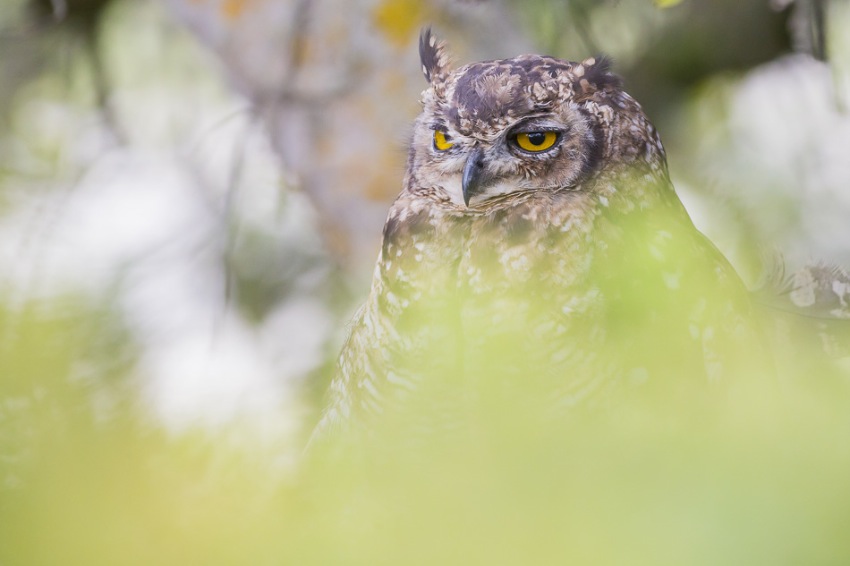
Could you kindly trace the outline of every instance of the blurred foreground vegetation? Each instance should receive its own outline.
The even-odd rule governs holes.
[[[472,379],[475,395],[467,396],[470,376],[459,382],[453,408],[465,418],[443,429],[427,393],[410,398],[401,412],[387,411],[366,435],[353,431],[312,447],[300,463],[290,459],[302,449],[301,441],[268,441],[246,429],[167,431],[146,416],[133,392],[120,386],[127,365],[96,375],[119,350],[108,346],[117,324],[71,299],[48,314],[32,307],[3,313],[2,387],[0,398],[0,563],[11,565],[58,564],[525,564],[846,564],[850,557],[846,528],[850,521],[850,385],[847,368],[836,362],[829,373],[800,376],[776,387],[748,386],[754,376],[739,376],[740,383],[709,395],[705,383],[684,379],[673,388],[637,388],[625,399],[552,417],[540,409],[548,385],[533,379],[493,383],[489,374]]]

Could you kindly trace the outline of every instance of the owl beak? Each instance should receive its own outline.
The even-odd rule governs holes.
[[[462,192],[465,205],[469,206],[470,198],[481,191],[484,178],[484,151],[480,148],[475,148],[468,158],[463,170],[462,183]]]

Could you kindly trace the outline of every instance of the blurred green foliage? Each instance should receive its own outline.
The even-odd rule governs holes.
[[[299,461],[301,446],[291,442],[265,443],[240,428],[168,432],[144,416],[135,392],[123,387],[134,356],[109,308],[70,297],[46,308],[35,302],[2,312],[0,431],[0,564],[22,564],[564,564],[844,564],[850,557],[845,528],[850,517],[850,416],[847,371],[806,375],[784,384],[740,372],[712,385],[671,368],[663,384],[623,383],[625,394],[564,411],[550,411],[553,375],[535,374],[547,364],[523,364],[511,344],[483,345],[461,376],[422,369],[428,381],[418,391],[371,421],[368,429],[352,427],[311,447]],[[655,348],[639,353],[646,362],[660,367],[674,356],[679,329],[661,326],[620,334],[605,355],[616,357],[618,344]],[[535,308],[522,293],[515,304],[501,302],[506,337],[520,345],[524,327],[510,324]],[[646,297],[645,289],[636,296],[625,294],[620,327],[642,319],[647,305],[666,305],[663,297]],[[487,319],[466,329],[474,335],[493,335]]]
[[[280,464],[280,455],[298,447],[272,447],[202,432],[167,435],[126,410],[97,420],[79,388],[68,386],[42,393],[5,395],[0,416],[4,483],[0,491],[0,561],[4,564],[559,564],[573,562],[600,564],[844,564],[850,556],[845,528],[850,517],[850,419],[847,396],[822,391],[816,375],[783,392],[744,390],[720,397],[704,397],[696,387],[690,396],[669,397],[656,391],[602,410],[545,418],[531,401],[536,393],[519,382],[483,399],[459,402],[466,417],[462,425],[441,432],[413,427],[416,417],[433,418],[427,394],[406,405],[404,413],[387,413],[368,435],[351,434],[314,449],[297,472]],[[27,320],[4,329],[21,335],[15,356],[3,360],[4,377],[22,368],[39,368],[45,377],[69,372],[70,348],[83,346],[83,339],[57,349],[56,338],[64,323]]]

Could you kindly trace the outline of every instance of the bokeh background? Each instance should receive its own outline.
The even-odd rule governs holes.
[[[303,445],[316,418],[348,321],[366,294],[386,209],[401,187],[407,137],[423,86],[416,46],[420,27],[432,24],[461,62],[535,52],[576,60],[604,52],[662,133],[674,182],[696,223],[756,286],[766,258],[781,254],[790,269],[816,259],[850,266],[850,3],[844,0],[3,0],[0,4],[0,564],[303,563],[383,562],[357,546],[350,555],[312,554],[323,528],[351,536],[349,520],[325,524],[303,508],[297,481]],[[836,478],[849,472],[850,404],[818,389],[793,419],[754,432],[751,444],[777,447],[748,469],[750,474],[791,466],[770,492],[759,492],[743,546],[685,545],[666,557],[678,564],[697,548],[708,564],[725,563],[746,548],[751,563],[787,564],[817,547],[822,563],[843,563],[850,550],[831,537],[850,525],[848,494]],[[675,484],[680,492],[719,493],[719,502],[694,521],[721,525],[757,480],[724,467],[732,486]],[[747,453],[746,443],[722,427],[690,430],[649,451],[663,462],[698,436],[731,461]],[[817,481],[801,458],[832,473],[814,500],[793,500],[813,522],[810,531],[784,519],[787,508],[773,499]],[[637,455],[611,450],[611,465],[637,467]],[[656,428],[637,426],[628,442],[654,440]],[[789,533],[798,533],[793,553],[770,546]],[[397,558],[408,531],[378,554]],[[783,517],[776,530],[756,528],[766,517]],[[600,515],[589,539],[604,546]],[[732,422],[745,428],[754,415],[740,410]],[[777,417],[786,410],[772,405],[753,411]],[[677,523],[664,506],[656,511],[664,525]],[[580,482],[587,472],[563,469],[564,477]],[[288,554],[296,531],[302,554]],[[601,465],[599,482],[616,479]],[[780,448],[791,437],[802,451]],[[626,499],[637,493],[616,483]],[[576,453],[596,458],[582,443]],[[592,556],[588,543],[575,556]]]

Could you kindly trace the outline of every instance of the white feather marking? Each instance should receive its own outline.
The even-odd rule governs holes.
[[[848,305],[846,298],[847,295],[850,294],[850,284],[838,280],[834,280],[832,286],[832,290],[837,296],[839,300],[842,307],[847,307]]]
[[[681,272],[665,272],[661,274],[668,289],[674,290],[679,289],[680,285]]]
[[[387,381],[392,384],[409,390],[413,392],[416,388],[415,384],[411,381],[408,380],[401,377],[393,371],[389,371],[387,374]]]
[[[358,386],[365,388],[373,397],[380,400],[382,397],[370,379],[365,379],[359,382]]]
[[[815,292],[816,282],[809,269],[802,269],[794,274],[793,279],[793,289],[790,293],[790,298],[794,305],[800,307],[807,307],[812,305],[816,302]]]

